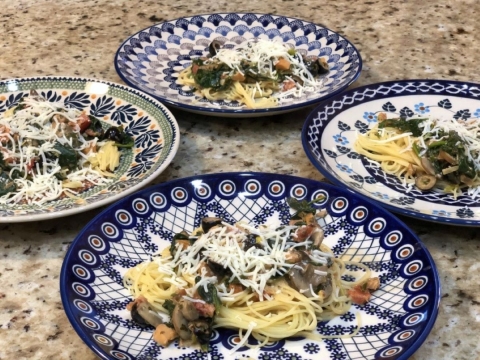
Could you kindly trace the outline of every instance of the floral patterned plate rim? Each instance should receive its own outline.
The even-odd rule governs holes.
[[[112,181],[104,185],[92,187],[80,193],[76,199],[68,198],[59,199],[39,205],[17,204],[0,205],[0,223],[21,222],[43,220],[70,215],[89,210],[115,201],[147,184],[160,174],[169,164],[176,154],[179,144],[179,129],[175,118],[167,108],[155,99],[140,91],[122,85],[100,80],[76,77],[32,77],[6,80],[0,81],[0,114],[17,105],[19,100],[33,89],[46,99],[64,104],[95,116],[101,120],[104,127],[123,125],[126,132],[134,138],[135,142],[133,149],[123,149],[119,166]]]
[[[387,174],[353,150],[353,145],[358,133],[364,133],[376,123],[378,113],[385,112],[390,115],[410,117],[416,114],[438,116],[450,116],[456,119],[466,119],[480,116],[480,84],[445,80],[421,80],[421,79],[384,82],[356,88],[335,97],[317,107],[309,114],[302,130],[302,141],[305,152],[312,163],[327,179],[340,186],[346,186],[358,194],[369,197],[389,210],[405,215],[435,222],[468,226],[480,226],[480,199],[465,195],[455,198],[451,195],[432,190],[423,192],[415,188],[410,190],[396,177]]]
[[[166,104],[189,111],[211,115],[233,117],[246,117],[271,115],[295,110],[326,99],[344,90],[359,77],[362,66],[362,59],[354,45],[337,33],[320,25],[299,19],[276,15],[252,13],[235,13],[216,13],[184,17],[154,25],[144,29],[126,39],[117,51],[114,62],[117,73],[128,85],[139,89],[155,97]],[[317,93],[306,94],[299,98],[284,99],[277,107],[262,109],[247,109],[237,102],[219,101],[211,101],[197,98],[189,90],[176,83],[177,78],[176,74],[191,64],[191,57],[199,57],[208,53],[208,46],[212,40],[216,39],[226,46],[232,47],[252,38],[258,38],[275,40],[279,39],[293,46],[303,54],[326,57],[331,70],[325,77],[325,86]]]
[[[227,360],[252,358],[261,360],[372,359],[407,360],[425,340],[437,317],[440,294],[440,283],[436,267],[428,251],[413,232],[397,218],[376,204],[351,192],[325,183],[293,176],[262,173],[219,173],[179,179],[154,186],[129,196],[110,206],[89,223],[79,234],[69,248],[61,270],[60,285],[63,306],[74,329],[90,348],[103,359],[171,360],[206,359]],[[318,322],[316,331],[325,335],[352,335],[359,315],[361,323],[358,334],[352,337],[327,339],[319,342],[300,338],[279,341],[254,350],[244,346],[231,355],[238,334],[232,330],[223,329],[214,331],[209,352],[204,354],[197,348],[182,348],[177,342],[164,349],[152,340],[152,328],[141,327],[134,323],[125,307],[132,299],[122,283],[122,277],[128,268],[150,258],[151,254],[167,246],[175,234],[183,229],[190,231],[197,227],[204,216],[218,216],[230,223],[242,220],[258,225],[274,219],[287,223],[293,212],[286,203],[285,199],[292,196],[307,200],[318,199],[321,194],[325,199],[315,205],[320,209],[327,209],[328,215],[320,221],[326,235],[324,242],[339,256],[364,263],[380,278],[381,288],[374,293],[370,302],[364,306],[353,305],[347,313],[328,322]],[[345,275],[344,280],[349,281],[352,275]]]

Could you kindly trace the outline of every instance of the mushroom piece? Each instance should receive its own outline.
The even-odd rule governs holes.
[[[208,267],[210,268],[214,275],[218,277],[219,278],[223,278],[224,276],[231,275],[231,272],[228,267],[224,266],[209,259],[208,258],[207,263]]]
[[[199,318],[199,314],[193,302],[183,299],[177,304],[177,306],[181,312],[181,313],[186,320],[191,321],[196,320]]]
[[[446,161],[452,165],[456,165],[457,163],[456,159],[453,156],[446,152],[442,150],[440,150],[438,155],[437,158],[437,159],[441,160],[445,160]]]
[[[294,264],[298,263],[302,261],[309,261],[310,259],[309,255],[306,252],[297,250],[290,248],[285,254],[285,261],[290,264]]]
[[[214,226],[221,225],[222,221],[222,219],[221,218],[213,217],[206,217],[202,219],[201,224],[202,229],[204,233],[207,233],[210,229],[214,227]]]
[[[307,262],[301,262],[292,267],[288,273],[288,279],[291,286],[300,292],[307,297],[313,297],[312,288],[314,292],[319,286],[328,282],[327,266],[318,266],[311,264]]]
[[[415,181],[415,185],[421,190],[428,190],[434,187],[434,186],[436,182],[436,177],[431,175],[422,175],[417,177]]]
[[[292,75],[291,77],[297,84],[298,82],[298,84],[303,86],[304,83],[303,78],[302,80],[299,76],[295,75]]]
[[[207,321],[203,320],[197,320],[189,323],[188,328],[196,337],[200,345],[208,344],[210,340],[212,334],[212,330],[210,325]]]
[[[210,43],[209,48],[209,53],[211,56],[215,56],[220,49],[222,45],[218,40],[214,40]]]
[[[312,242],[312,246],[317,249],[319,249],[323,241],[324,237],[324,232],[322,228],[321,227],[317,227],[310,237],[310,239]]]
[[[425,156],[421,158],[421,164],[427,174],[434,176],[436,175],[435,168],[434,170],[433,166],[429,160],[425,157]]]
[[[324,58],[319,58],[317,59],[318,67],[318,74],[320,75],[325,74],[329,72],[329,66],[327,62]]]
[[[182,340],[191,340],[192,338],[192,333],[188,330],[188,326],[189,322],[188,321],[183,315],[181,307],[177,304],[173,310],[171,319],[175,330],[179,336]]]
[[[463,174],[460,177],[460,181],[465,184],[469,186],[473,186],[474,182],[474,180],[470,178]]]
[[[312,59],[304,60],[307,69],[311,74],[314,77],[325,74],[329,72],[329,66],[327,62],[324,58],[315,58],[317,59]]]
[[[133,320],[139,324],[144,325],[151,325],[156,328],[158,325],[163,323],[162,317],[151,308],[147,300],[143,298],[144,299],[139,299],[135,301],[131,309],[131,315]]]

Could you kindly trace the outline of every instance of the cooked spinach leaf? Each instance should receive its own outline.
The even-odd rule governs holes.
[[[62,168],[65,167],[71,170],[75,169],[78,164],[78,155],[74,149],[70,145],[66,144],[62,144],[56,141],[53,148],[59,152],[51,152],[50,154],[59,159],[59,164]]]
[[[7,173],[1,170],[0,171],[0,196],[6,195],[7,194],[16,190],[16,186],[13,180],[10,179]]]
[[[421,118],[409,119],[409,120],[401,118],[397,118],[395,119],[387,119],[379,123],[378,126],[379,129],[390,127],[398,129],[404,132],[411,132],[413,136],[418,137],[422,135],[423,131],[419,126],[423,121],[427,120],[427,118]]]
[[[216,288],[214,284],[210,283],[207,286],[207,290],[206,292],[204,286],[200,286],[197,291],[202,300],[206,302],[214,305],[217,312],[219,311],[222,304],[218,296]]]

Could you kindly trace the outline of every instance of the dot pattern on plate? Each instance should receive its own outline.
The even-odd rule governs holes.
[[[338,338],[317,342],[302,338],[285,339],[262,347],[259,356],[273,359],[288,356],[305,359],[313,358],[338,359],[344,355],[356,360],[375,359],[404,359],[412,345],[430,329],[429,320],[436,311],[438,299],[438,280],[435,267],[428,254],[411,232],[385,211],[343,191],[315,181],[288,176],[269,174],[240,174],[205,175],[194,179],[183,179],[159,185],[129,197],[113,206],[93,221],[72,244],[66,257],[61,284],[61,292],[67,314],[87,340],[87,344],[100,354],[109,354],[115,358],[164,359],[196,358],[198,350],[172,345],[167,349],[162,349],[152,341],[152,330],[143,328],[132,322],[124,310],[130,298],[122,283],[122,274],[129,268],[150,258],[153,253],[168,245],[174,235],[182,230],[191,231],[198,226],[204,216],[218,216],[230,223],[243,220],[257,225],[274,220],[286,223],[293,212],[286,203],[286,198],[292,194],[308,201],[321,197],[322,201],[313,204],[318,210],[327,209],[328,215],[318,221],[325,231],[325,242],[336,255],[363,263],[380,279],[381,288],[373,293],[371,302],[362,306],[354,305],[348,313],[329,322],[319,323],[316,330],[321,335],[346,335],[355,330],[356,314],[360,314],[362,321],[357,335],[350,338]],[[229,358],[228,351],[236,345],[238,332],[227,329],[216,329],[212,337],[210,351],[212,358]],[[252,350],[245,346],[239,350],[238,355],[253,356]],[[249,344],[255,345],[257,341],[249,338]],[[363,271],[350,267],[350,271]]]

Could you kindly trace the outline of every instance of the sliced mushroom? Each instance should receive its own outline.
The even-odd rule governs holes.
[[[215,226],[220,225],[221,225],[222,221],[222,219],[221,218],[213,217],[206,217],[202,219],[201,224],[202,230],[206,233],[212,228]]]
[[[203,320],[197,320],[189,323],[188,328],[196,337],[200,345],[208,344],[210,340],[212,334],[212,330],[211,326],[207,321]]]
[[[209,48],[209,52],[211,56],[215,56],[220,49],[222,45],[218,40],[214,40],[210,43]]]
[[[417,177],[415,181],[415,185],[421,190],[428,190],[434,187],[434,186],[436,182],[436,177],[431,175],[422,175]]]
[[[329,72],[329,66],[327,62],[324,58],[319,58],[317,59],[318,67],[318,74],[320,75],[325,74]]]
[[[421,164],[427,174],[434,176],[436,175],[436,173],[434,168],[430,161],[429,161],[425,156],[421,158]]]
[[[327,298],[332,294],[333,288],[332,282],[332,278],[331,274],[328,274],[327,277],[326,282],[322,285],[320,285],[321,290],[324,292],[324,297]]]
[[[200,315],[196,309],[193,302],[183,299],[177,304],[177,306],[181,312],[181,313],[186,320],[191,321],[196,320],[198,319]]]
[[[456,165],[457,163],[456,159],[453,156],[446,152],[442,150],[440,150],[438,155],[437,159],[442,160],[444,160],[453,165]]]
[[[323,241],[324,237],[324,232],[322,228],[318,227],[317,227],[310,237],[310,239],[312,242],[312,246],[317,249],[319,249]]]
[[[297,83],[303,86],[304,83],[303,78],[302,80],[299,76],[295,75],[292,75],[291,78]]]
[[[152,309],[150,305],[146,299],[137,301],[135,301],[131,309],[131,315],[133,320],[139,324],[144,325],[151,325],[155,327],[163,323],[162,317]]]
[[[313,297],[312,288],[314,292],[321,284],[325,284],[328,280],[327,274],[328,266],[316,266],[307,262],[301,262],[292,267],[288,273],[288,280],[291,286],[300,292],[307,297]]]
[[[225,276],[231,275],[231,273],[229,269],[221,264],[215,262],[209,259],[207,261],[208,268],[209,267],[216,277],[217,276],[218,278],[222,278]]]
[[[469,186],[472,186],[474,184],[474,180],[470,178],[465,175],[462,174],[460,177],[460,181],[465,184]]]
[[[192,333],[189,331],[188,326],[189,322],[188,321],[183,315],[182,310],[181,312],[181,307],[177,305],[173,310],[171,319],[175,330],[181,339],[186,340],[191,340],[192,338]]]
[[[293,249],[289,249],[289,250],[285,255],[285,261],[290,264],[294,264],[298,263],[302,261],[306,261],[310,260],[310,257],[304,251],[300,251]]]

